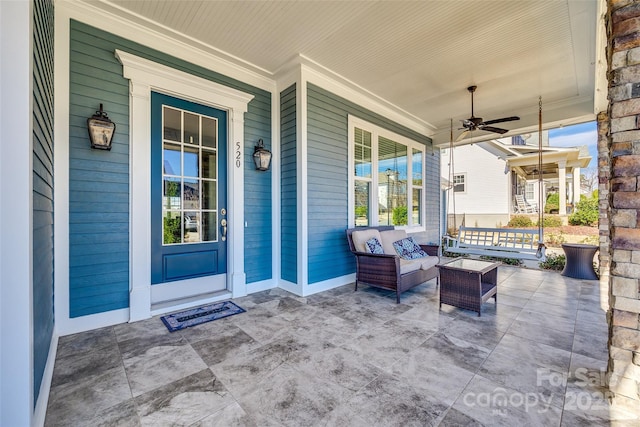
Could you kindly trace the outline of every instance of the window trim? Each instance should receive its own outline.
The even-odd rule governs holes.
[[[378,194],[377,189],[379,185],[378,174],[378,142],[380,136],[390,139],[407,147],[407,171],[408,175],[407,182],[407,189],[408,225],[395,227],[419,232],[425,230],[426,217],[425,200],[422,201],[422,209],[420,215],[420,224],[415,225],[411,223],[412,219],[411,211],[413,204],[413,188],[421,188],[423,197],[426,193],[426,155],[427,149],[426,145],[350,114],[348,120],[348,227],[355,227],[355,136],[355,128],[359,128],[372,134],[372,177],[359,179],[370,183],[369,192],[369,226],[376,226],[380,225],[378,220],[377,209],[372,209],[378,204]],[[412,156],[412,149],[419,150],[422,154],[422,187],[413,185]]]

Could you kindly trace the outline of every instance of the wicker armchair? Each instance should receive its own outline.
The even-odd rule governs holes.
[[[420,245],[430,256],[422,259],[410,260],[404,260],[390,250],[385,249],[385,254],[373,254],[365,251],[354,243],[353,233],[358,231],[375,230],[382,232],[395,230],[394,239],[406,232],[400,230],[396,230],[391,226],[381,226],[379,227],[359,227],[346,230],[347,237],[350,249],[356,258],[356,273],[355,290],[357,291],[358,284],[362,284],[396,291],[396,302],[400,303],[400,294],[405,291],[434,278],[438,279],[438,270],[436,266],[439,261],[437,246],[429,245]]]

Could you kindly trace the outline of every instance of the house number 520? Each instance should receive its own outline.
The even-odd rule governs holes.
[[[235,163],[237,168],[240,168],[241,166],[241,144],[240,142],[236,142],[235,149]]]

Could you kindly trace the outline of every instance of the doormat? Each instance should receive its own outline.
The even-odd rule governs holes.
[[[200,324],[241,313],[247,311],[230,301],[225,301],[206,305],[176,313],[168,315],[162,316],[161,319],[170,332],[172,332]]]

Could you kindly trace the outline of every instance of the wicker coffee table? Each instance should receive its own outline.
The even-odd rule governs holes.
[[[497,301],[497,269],[500,263],[488,262],[465,258],[459,258],[445,264],[438,265],[440,277],[440,308],[443,303],[465,309],[475,311],[481,316],[481,305],[492,297]]]

